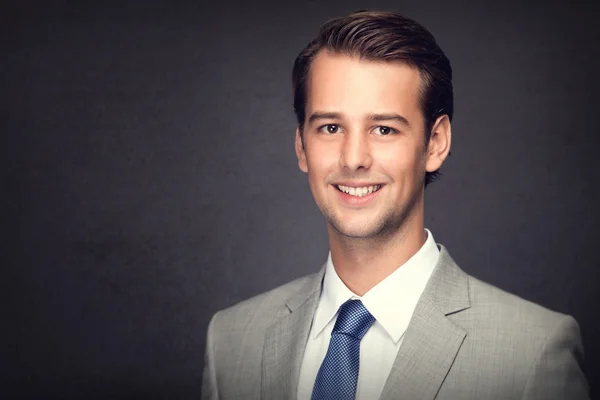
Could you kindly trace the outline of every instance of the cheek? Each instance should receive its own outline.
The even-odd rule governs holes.
[[[338,162],[339,156],[336,156],[336,149],[332,146],[314,146],[307,150],[306,154],[309,174],[315,176],[326,176],[334,170]]]
[[[396,145],[394,146],[389,146],[379,149],[375,158],[378,163],[390,173],[395,174],[399,172],[405,172],[414,168],[419,160],[413,149],[406,146]]]
[[[379,167],[384,170],[386,174],[396,182],[407,182],[415,180],[420,176],[421,172],[424,174],[425,168],[425,159],[424,154],[413,147],[399,144],[394,146],[389,146],[379,151],[376,160]]]

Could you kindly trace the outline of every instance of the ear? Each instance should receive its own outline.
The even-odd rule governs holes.
[[[299,169],[306,173],[308,170],[305,151],[299,127],[298,126],[296,130],[295,143],[295,149],[298,160]]]
[[[426,168],[426,172],[434,172],[440,168],[448,155],[450,151],[451,143],[451,124],[448,115],[441,115],[436,121],[433,127],[432,127],[430,139],[427,149]]]

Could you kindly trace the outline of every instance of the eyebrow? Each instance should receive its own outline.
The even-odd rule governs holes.
[[[341,114],[336,112],[315,112],[310,115],[310,116],[307,123],[311,124],[318,120],[325,119],[341,119]]]
[[[391,113],[377,114],[373,113],[368,115],[369,120],[378,122],[383,121],[395,121],[403,124],[409,127],[411,126],[410,122],[406,118],[399,114],[395,113]],[[313,112],[308,119],[308,124],[311,124],[318,120],[325,119],[338,119],[336,120],[342,119],[342,114],[337,112]]]
[[[369,120],[374,121],[396,121],[405,125],[409,127],[411,126],[410,122],[407,119],[401,115],[396,113],[390,113],[388,114],[370,114],[369,116]]]

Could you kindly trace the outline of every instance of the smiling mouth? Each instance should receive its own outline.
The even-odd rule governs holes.
[[[353,187],[341,185],[334,185],[338,190],[349,195],[356,197],[363,197],[373,193],[379,190],[383,186],[380,184],[375,185],[360,187]]]

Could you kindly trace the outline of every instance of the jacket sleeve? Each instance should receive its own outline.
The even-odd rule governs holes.
[[[211,320],[208,327],[206,339],[205,358],[202,382],[202,400],[219,400],[219,395],[216,376],[214,353],[214,327],[215,315]]]
[[[561,400],[566,399],[579,400],[590,399],[589,387],[581,368],[584,356],[579,327],[573,316],[564,315],[561,319],[554,331],[547,339],[540,352],[537,361],[533,364],[525,386],[522,398],[524,400],[551,399]]]

